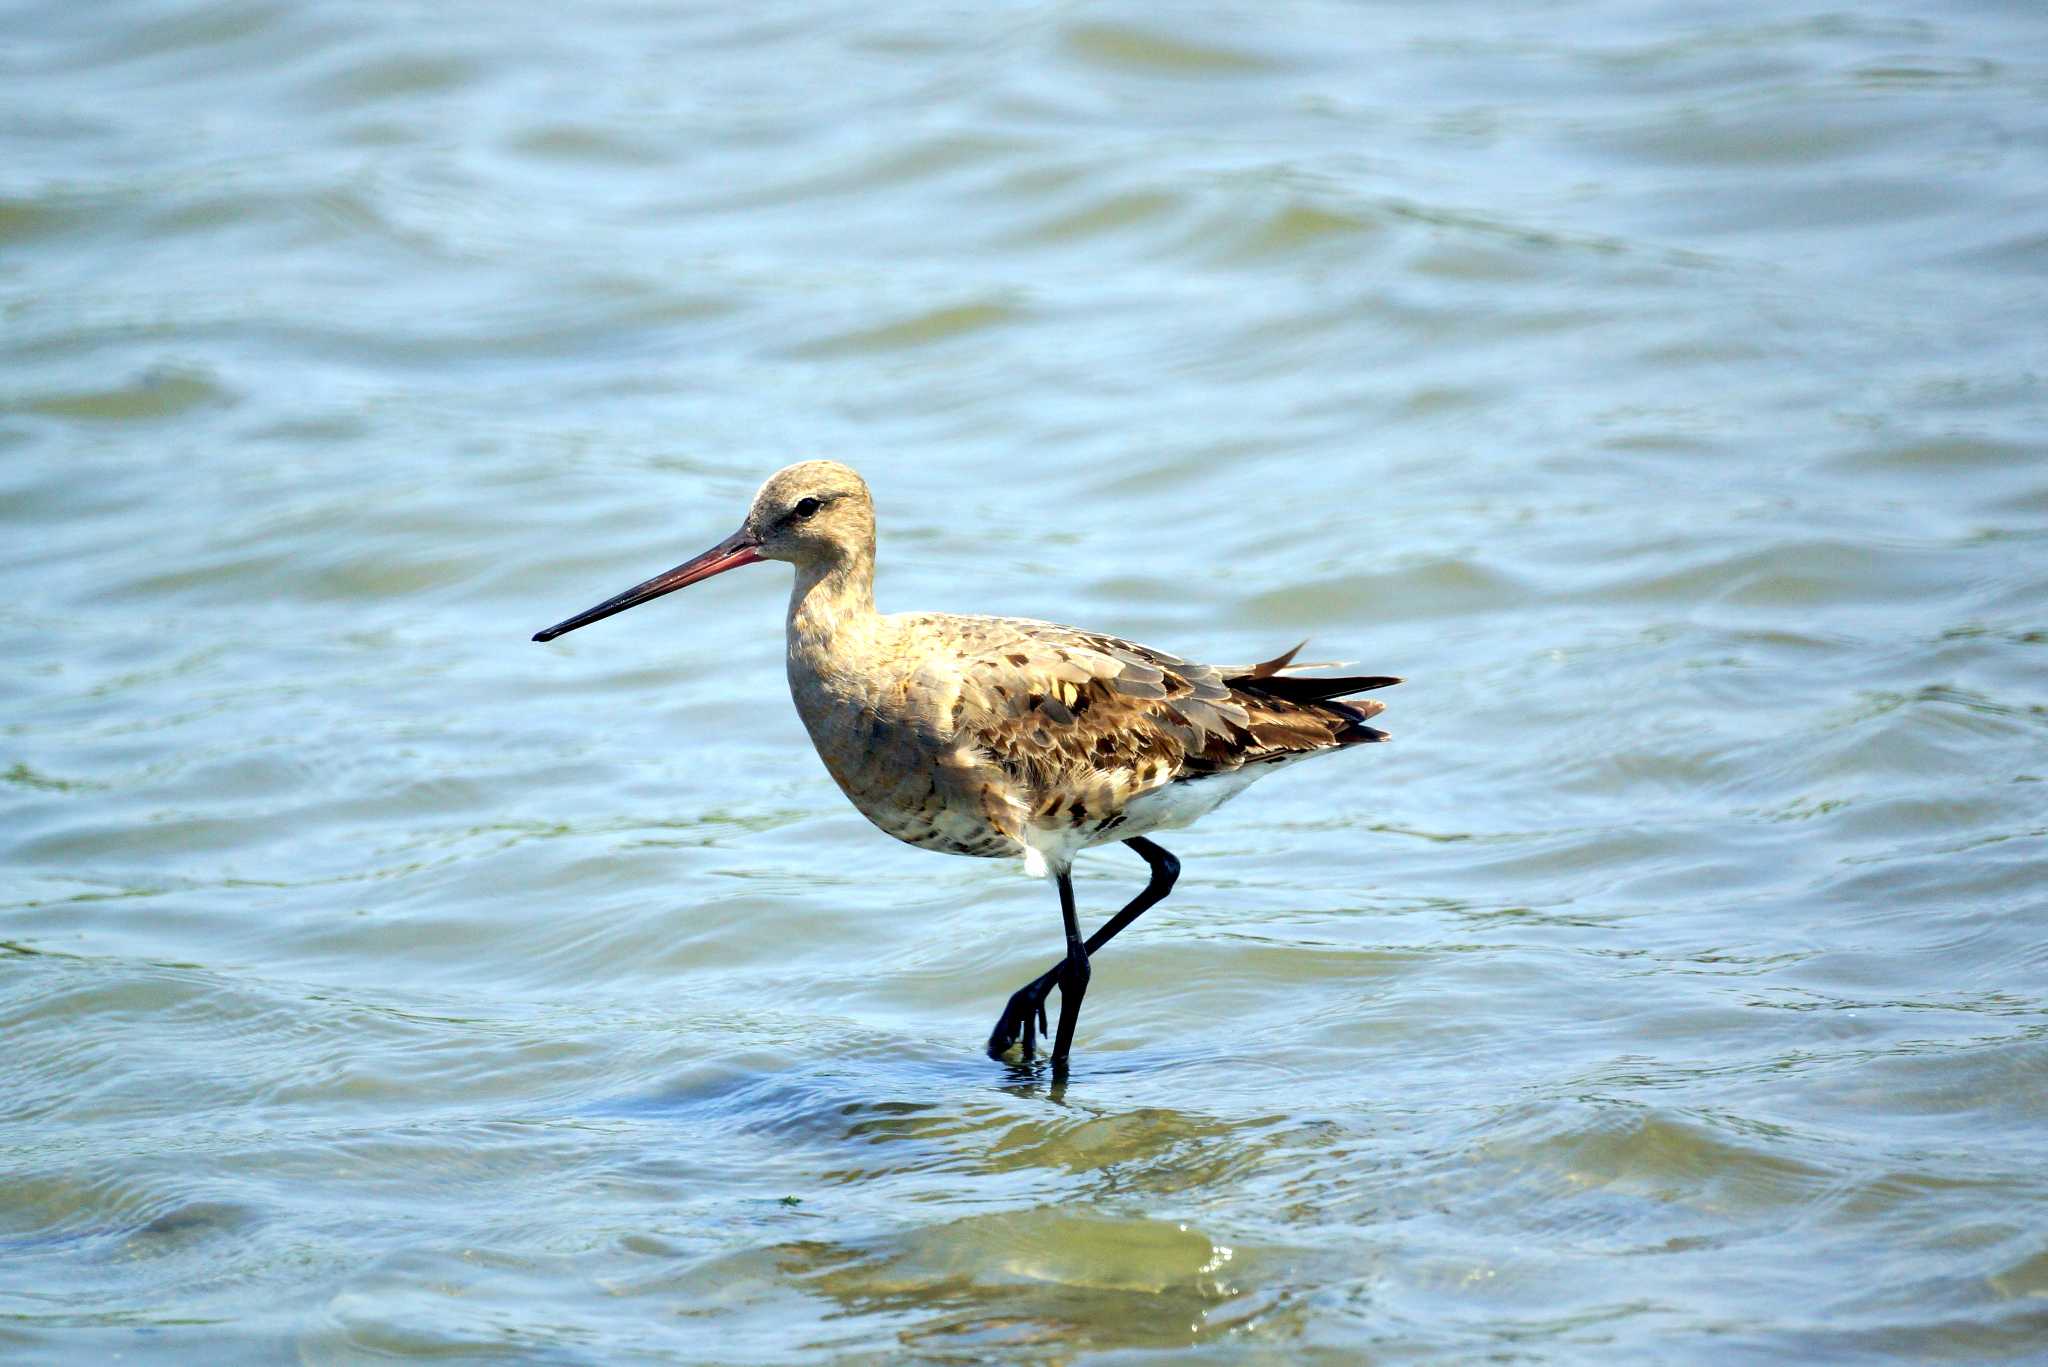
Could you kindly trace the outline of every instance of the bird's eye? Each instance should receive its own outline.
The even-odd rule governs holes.
[[[792,511],[792,515],[795,520],[802,521],[808,520],[818,512],[822,505],[820,499],[813,497],[806,497],[797,503]]]

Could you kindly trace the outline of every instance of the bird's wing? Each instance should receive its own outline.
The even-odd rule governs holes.
[[[1061,793],[1091,809],[1113,810],[1136,794],[1178,779],[1225,772],[1250,764],[1384,737],[1362,723],[1383,705],[1331,703],[1317,684],[1348,692],[1394,681],[1385,679],[1315,680],[1284,673],[1292,654],[1237,672],[1200,664],[1118,638],[1020,618],[933,618],[929,637],[935,644],[928,687],[947,701],[942,722],[960,744],[985,757],[1038,802]]]

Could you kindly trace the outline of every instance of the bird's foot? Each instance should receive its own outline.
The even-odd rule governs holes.
[[[1005,1061],[1013,1048],[1018,1050],[1020,1062],[1029,1064],[1034,1056],[1037,1036],[1049,1033],[1045,1004],[1053,988],[1058,985],[1060,968],[1056,968],[1012,994],[988,1040],[986,1050],[989,1056],[998,1061]]]

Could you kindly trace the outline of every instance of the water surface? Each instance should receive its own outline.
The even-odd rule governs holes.
[[[1481,5],[576,6],[107,2],[11,6],[0,42],[0,536],[0,1352],[22,1360],[715,1362],[2020,1361],[2048,1354],[2048,696],[2048,339],[2048,21],[2027,6]],[[1005,996],[1059,952],[1051,891],[991,862],[936,858],[882,838],[843,803],[809,749],[781,682],[783,568],[746,570],[542,648],[529,633],[723,537],[769,470],[817,454],[854,463],[880,501],[882,606],[1043,615],[1225,662],[1292,646],[1411,679],[1387,696],[1394,743],[1289,771],[1169,843],[1187,866],[1177,893],[1099,956],[1070,1082],[1006,1073],[977,1051]],[[1088,916],[1122,905],[1144,869],[1114,846],[1080,867]]]

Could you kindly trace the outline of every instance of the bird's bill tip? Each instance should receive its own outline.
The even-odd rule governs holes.
[[[544,643],[597,621],[717,574],[761,560],[758,544],[743,530],[699,555],[661,574],[535,634],[531,640]]]

